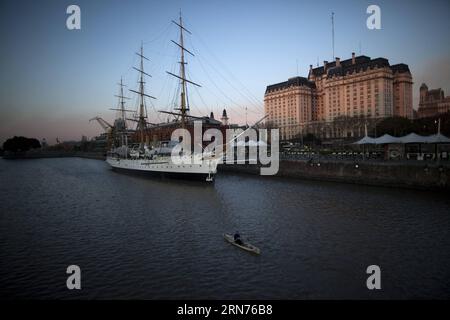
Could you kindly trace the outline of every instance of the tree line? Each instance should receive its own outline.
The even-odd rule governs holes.
[[[41,144],[40,144],[39,140],[38,140],[34,138],[29,138],[21,136],[14,136],[14,137],[7,140],[3,143],[3,148],[2,146],[3,151],[16,152],[24,152],[28,151],[32,149],[37,149],[41,148]]]
[[[440,121],[440,131],[443,135],[450,136],[450,113],[446,113],[439,116],[440,117],[422,118],[412,120],[405,118],[401,117],[397,117],[387,118],[381,121],[376,127],[376,136],[381,136],[385,134],[389,134],[393,136],[402,136],[406,135],[410,133],[414,133],[425,136],[437,133],[439,121]]]

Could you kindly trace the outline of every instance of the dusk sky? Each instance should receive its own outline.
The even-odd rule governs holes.
[[[406,63],[411,68],[414,84],[414,109],[418,102],[418,87],[425,81],[429,88],[441,87],[450,95],[450,19],[450,0],[409,1],[365,1],[361,0],[323,1],[208,0],[188,1],[173,1],[63,0],[43,1],[1,0],[0,5],[1,60],[0,111],[0,143],[15,134],[45,139],[53,144],[57,136],[62,140],[79,140],[82,135],[92,137],[102,132],[98,124],[87,120],[98,115],[111,122],[116,114],[108,108],[117,106],[118,82],[122,76],[129,88],[136,89],[138,73],[131,66],[138,66],[138,57],[134,54],[144,42],[144,54],[151,60],[145,62],[145,70],[154,77],[147,79],[146,92],[157,97],[148,107],[151,121],[165,121],[168,117],[154,110],[171,110],[179,98],[174,96],[178,81],[164,71],[178,72],[179,50],[170,40],[178,40],[178,29],[170,21],[177,18],[181,8],[186,28],[193,33],[185,36],[185,45],[196,57],[188,56],[188,77],[203,86],[197,89],[189,87],[192,115],[205,115],[212,111],[218,118],[225,107],[233,123],[245,123],[245,107],[248,107],[248,123],[263,117],[263,96],[267,85],[284,81],[291,77],[298,75],[307,77],[310,64],[323,64],[323,60],[332,61],[331,28],[331,12],[335,12],[335,54],[343,60],[350,58],[352,52],[369,56],[388,58],[391,64]],[[67,30],[66,25],[66,9],[72,3],[81,7],[81,30]],[[366,28],[367,8],[372,3],[381,7],[381,30],[370,30]],[[129,97],[128,108],[134,109],[138,105],[134,93],[126,92]]]

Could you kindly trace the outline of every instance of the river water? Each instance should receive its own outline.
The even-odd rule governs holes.
[[[0,298],[177,299],[325,299],[450,298],[450,198],[447,194],[321,182],[315,182],[219,173],[213,186],[191,181],[152,179],[115,173],[102,161],[74,158],[0,161]],[[262,250],[261,256],[254,256],[225,242],[221,234],[237,230]],[[77,264],[81,269],[81,290],[67,290],[66,285],[66,267]],[[368,290],[366,286],[366,267],[377,264],[381,269],[381,290]]]

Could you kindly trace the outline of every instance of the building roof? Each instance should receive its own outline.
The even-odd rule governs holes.
[[[410,73],[408,65],[402,63],[390,66],[388,59],[382,57],[373,59],[367,56],[362,55],[354,57],[355,62],[353,65],[353,58],[341,61],[340,61],[338,66],[336,61],[328,62],[324,61],[325,65],[315,68],[311,68],[309,73],[308,78],[302,77],[295,77],[291,78],[287,81],[267,86],[266,93],[276,90],[285,89],[294,86],[306,86],[313,89],[316,88],[315,82],[309,80],[312,75],[319,77],[325,74],[325,71],[327,77],[342,76],[349,74],[367,71],[368,69],[381,68],[390,68],[394,74],[397,73]]]
[[[362,55],[362,56],[355,57],[355,65],[359,66],[367,63],[371,61],[371,58],[367,56]],[[325,73],[325,69],[323,65],[319,67],[315,68],[314,67],[310,73],[312,72],[313,75],[317,76],[321,76]],[[352,66],[352,59],[350,58],[351,59],[344,60],[340,62],[341,67],[346,68],[350,66]],[[331,69],[336,68],[336,61],[331,61],[333,62],[327,62],[326,65],[328,71]]]
[[[392,65],[391,68],[394,73],[410,73],[410,70],[408,65],[402,63],[400,64]]]
[[[444,93],[442,89],[440,88],[436,89],[433,89],[428,91],[426,95],[427,95],[427,98],[432,97],[433,100],[440,100],[444,99]]]
[[[292,86],[306,86],[310,88],[315,88],[315,83],[311,81],[310,82],[307,78],[301,77],[295,77],[288,79],[288,81],[283,82],[267,86],[266,91],[266,93],[269,92],[276,90],[284,89],[288,88]]]
[[[406,72],[410,73],[408,65],[402,63],[390,66],[388,59],[384,58],[379,58],[371,59],[370,57],[362,55],[355,57],[355,64],[352,63],[352,58],[346,60],[340,61],[340,65],[338,67],[336,61],[326,63],[326,67],[327,77],[331,77],[337,75],[341,76],[350,73],[364,71],[368,69],[390,67],[393,73],[402,73]],[[319,77],[325,73],[325,69],[324,65],[319,67],[310,69],[309,77],[312,75]]]

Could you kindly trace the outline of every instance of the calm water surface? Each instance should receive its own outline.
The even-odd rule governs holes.
[[[0,298],[96,298],[100,299],[131,298],[155,299],[168,298],[242,299],[385,298],[450,298],[450,197],[446,194],[329,183],[284,180],[273,178],[219,174],[214,185],[186,181],[151,179],[115,173],[102,161],[74,158],[8,161],[0,159]],[[223,233],[238,230],[262,250],[261,256],[253,256],[226,243],[222,237]],[[382,272],[382,290],[374,292],[366,289],[366,267],[373,264],[380,265]],[[66,267],[73,264],[80,265],[82,272],[82,291],[66,290]]]

